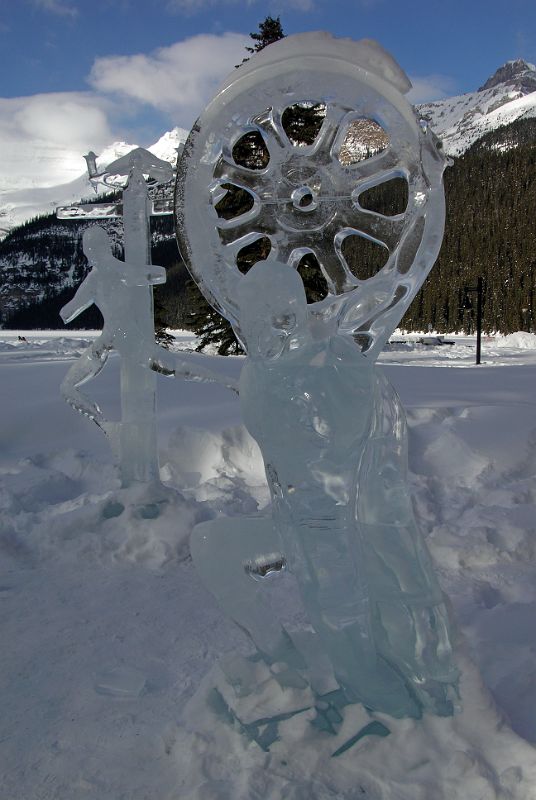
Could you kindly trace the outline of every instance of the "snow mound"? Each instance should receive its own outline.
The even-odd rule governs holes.
[[[186,800],[247,800],[255,797],[271,800],[354,800],[361,797],[375,800],[535,800],[536,750],[505,726],[475,668],[466,656],[460,655],[462,710],[449,719],[427,715],[421,720],[397,720],[383,714],[369,712],[359,704],[344,707],[341,727],[335,735],[319,730],[311,724],[316,715],[314,705],[295,710],[296,689],[282,689],[275,680],[266,680],[258,689],[266,705],[271,690],[279,720],[276,740],[266,748],[251,739],[242,723],[242,712],[251,705],[250,698],[237,695],[232,705],[233,720],[226,705],[214,706],[214,690],[232,691],[217,667],[210,672],[186,707],[171,751],[178,764],[180,777],[177,795]],[[359,731],[365,735],[345,750]]]
[[[269,495],[262,458],[257,444],[243,426],[236,426],[217,433],[195,428],[179,427],[169,438],[168,446],[163,455],[164,463],[162,474],[165,480],[177,486],[200,502],[209,502],[220,513],[224,511],[228,515],[247,514],[268,503]]]
[[[502,348],[532,349],[536,349],[536,334],[521,331],[503,336],[497,336],[495,343],[497,347]]]
[[[188,537],[194,525],[212,515],[210,511],[173,489],[144,485],[123,489],[119,487],[115,467],[96,463],[82,453],[64,451],[57,455],[24,459],[14,466],[3,470],[0,493],[0,555],[17,563],[38,564],[49,560],[69,562],[74,558],[102,564],[129,562],[156,569],[189,557]]]
[[[222,687],[220,666],[230,655],[249,653],[250,645],[201,584],[188,554],[188,535],[194,524],[219,514],[242,515],[269,501],[260,454],[240,424],[238,398],[220,387],[161,379],[158,395],[161,478],[174,489],[121,489],[107,444],[94,425],[65,408],[58,389],[67,367],[92,334],[2,331],[0,341],[0,394],[4,425],[0,431],[0,605],[3,613],[0,670],[4,685],[0,722],[2,799],[49,797],[58,800],[139,800],[408,800],[536,800],[536,637],[536,419],[534,393],[535,350],[484,341],[484,364],[474,367],[474,338],[461,337],[453,347],[419,347],[391,354],[382,367],[398,391],[408,415],[410,478],[416,510],[460,634],[461,710],[451,719],[394,720],[357,706],[345,707],[343,724],[335,736],[312,727],[306,694],[281,692],[267,667],[259,680],[259,694],[231,699],[232,687]],[[266,751],[231,725],[206,700],[218,685],[225,700],[244,720],[292,707]],[[93,385],[98,401],[117,419],[119,361],[113,357]],[[242,359],[220,359],[215,366],[236,378]],[[373,721],[379,724],[337,757],[332,754]],[[292,592],[279,587],[277,599],[288,616]]]

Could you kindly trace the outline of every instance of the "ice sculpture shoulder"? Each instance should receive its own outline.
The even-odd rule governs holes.
[[[261,447],[272,499],[272,519],[216,520],[195,529],[191,552],[205,582],[269,662],[281,661],[306,676],[308,659],[288,627],[265,614],[258,577],[284,565],[297,580],[308,619],[347,699],[394,715],[419,717],[424,708],[443,714],[452,713],[457,673],[452,663],[446,607],[424,542],[416,524],[407,485],[405,417],[396,393],[375,365],[376,357],[429,272],[440,247],[444,221],[442,173],[446,163],[433,136],[401,94],[411,85],[395,62],[376,43],[339,40],[319,33],[290,37],[266,49],[229,79],[199,120],[186,144],[177,196],[179,239],[190,268],[208,298],[229,318],[248,354],[239,385],[244,422]],[[285,108],[293,104],[325,106],[325,119],[314,143],[300,147],[288,137],[282,121]],[[382,128],[389,144],[346,165],[339,156],[350,125],[366,118]],[[357,276],[345,256],[344,239],[354,234],[385,247],[389,255],[383,268],[365,278]],[[359,202],[364,192],[401,176],[407,183],[408,202],[404,212],[391,215],[368,210]],[[253,131],[262,138],[269,156],[266,166],[254,171],[234,159],[236,141]],[[325,298],[309,304],[298,267],[304,253],[313,253],[328,287]],[[217,212],[221,195],[234,185],[251,194],[253,204],[237,217],[221,219]],[[270,241],[270,255],[245,272],[237,257],[241,248],[262,236]]]

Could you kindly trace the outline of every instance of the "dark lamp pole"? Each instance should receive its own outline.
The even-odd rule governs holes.
[[[473,292],[477,292],[477,317],[476,321],[477,333],[476,358],[476,363],[478,366],[481,362],[481,344],[482,322],[482,305],[483,283],[482,277],[477,278],[477,286],[468,286],[464,287],[465,299],[463,307],[468,309],[472,309],[473,305],[470,299],[467,295]]]

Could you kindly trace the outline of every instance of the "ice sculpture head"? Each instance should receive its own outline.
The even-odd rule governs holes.
[[[261,261],[253,266],[238,286],[237,299],[240,311],[241,327],[248,353],[253,358],[276,358],[289,346],[299,346],[300,340],[308,337],[307,322],[307,304],[304,286],[298,273],[286,264],[275,261]]]
[[[83,233],[82,241],[83,243],[83,251],[89,262],[93,266],[100,266],[107,263],[107,259],[102,257],[111,255],[111,243],[108,235],[102,227],[98,226],[92,226]]]
[[[353,338],[369,358],[377,354],[418,291],[439,252],[444,226],[443,170],[447,162],[439,149],[438,141],[404,96],[411,84],[396,62],[375,42],[333,38],[329,34],[317,32],[290,36],[267,47],[231,74],[193,128],[178,167],[176,198],[177,230],[181,251],[189,268],[208,300],[231,321],[239,338],[247,340],[240,315],[238,286],[245,280],[240,252],[261,240],[270,250],[267,259],[297,267],[305,253],[314,253],[327,288],[325,297],[308,305],[309,316],[334,324],[339,332]],[[285,109],[301,104],[325,106],[325,119],[313,143],[304,146],[294,140],[285,125]],[[396,180],[406,184],[408,201],[404,210],[395,214],[371,209],[366,201],[369,191]],[[348,237],[363,238],[386,254],[386,263],[375,272],[357,269],[347,254]],[[265,154],[265,165],[248,166],[239,160],[237,146],[253,135]],[[222,198],[238,190],[246,199],[234,216],[222,208]],[[373,128],[380,138],[367,142],[359,139],[362,124]]]

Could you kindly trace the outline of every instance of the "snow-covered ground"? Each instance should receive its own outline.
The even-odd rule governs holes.
[[[97,428],[62,404],[58,387],[70,363],[84,349],[92,334],[0,331],[0,694],[0,800],[362,800],[536,800],[536,337],[522,334],[483,340],[482,365],[474,366],[475,338],[453,337],[455,345],[431,346],[400,335],[380,360],[406,406],[410,431],[410,471],[417,512],[453,610],[462,670],[462,708],[453,719],[395,720],[351,706],[338,738],[312,729],[308,710],[280,724],[280,739],[265,752],[207,708],[206,699],[221,679],[217,662],[224,656],[249,653],[248,643],[203,588],[189,559],[188,534],[195,523],[217,514],[241,515],[267,503],[267,491],[258,449],[241,426],[237,397],[220,387],[161,379],[158,390],[161,475],[169,489],[160,496],[120,488],[106,443]],[[118,413],[118,361],[114,357],[87,390],[113,415]],[[335,759],[331,753],[372,718],[385,724],[391,735],[366,737]],[[237,376],[242,359],[211,357],[220,369]],[[178,335],[177,346],[192,344],[187,335]],[[274,680],[263,676],[269,694]]]

